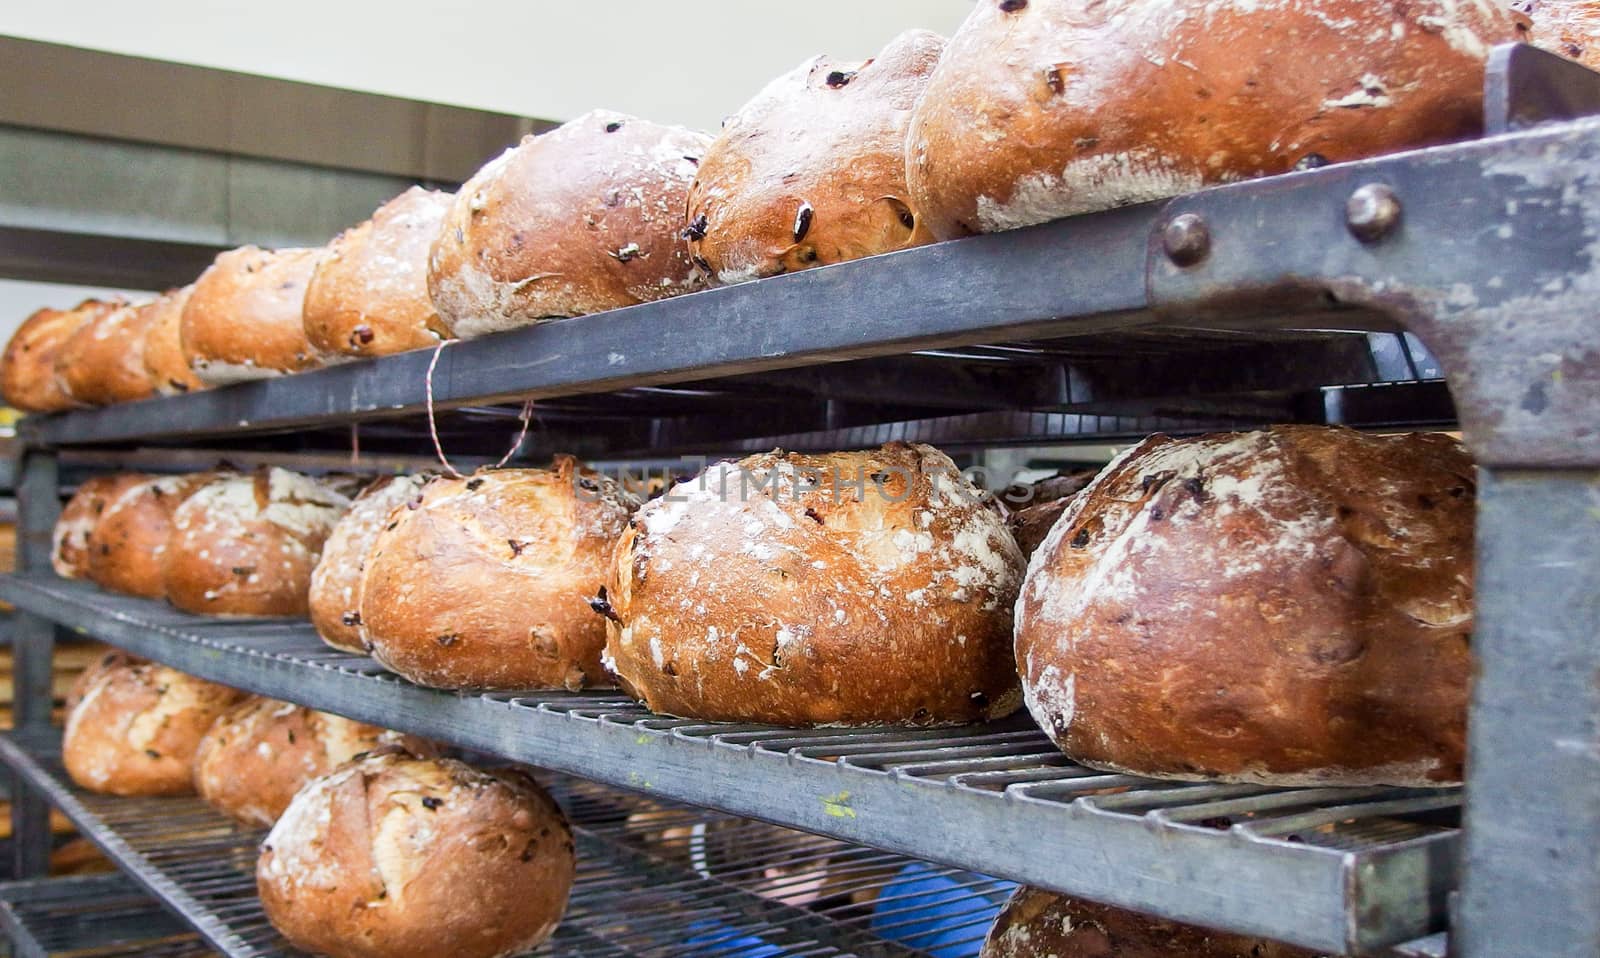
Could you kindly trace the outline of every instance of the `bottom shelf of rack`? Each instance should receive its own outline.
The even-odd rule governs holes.
[[[857,956],[958,958],[974,955],[1012,886],[994,879],[756,822],[654,800],[572,778],[543,773],[539,776],[566,811],[578,842],[579,872],[567,914],[555,935],[534,955],[603,958],[695,954],[742,958]],[[120,798],[86,793],[70,783],[59,763],[59,737],[25,737],[0,735],[0,760],[63,812],[142,887],[189,923],[210,946],[233,958],[299,955],[268,924],[255,893],[254,869],[261,832],[239,828],[195,798]],[[190,951],[107,951],[108,955],[137,954],[184,956],[205,953],[193,939]],[[60,922],[70,923],[66,903]]]
[[[0,884],[0,927],[11,946],[11,958],[203,958],[216,954],[193,931],[125,875],[98,875],[17,881]]]

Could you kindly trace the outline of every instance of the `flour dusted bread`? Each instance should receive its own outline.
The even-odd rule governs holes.
[[[308,612],[309,581],[329,532],[350,504],[348,498],[312,477],[273,467],[262,467],[250,473],[222,473],[192,493],[175,511],[165,560],[164,585],[169,602],[185,611],[217,615],[258,616],[305,616]]]
[[[795,725],[953,724],[1005,716],[1021,704],[1011,649],[1010,612],[1022,574],[1023,559],[1001,519],[978,501],[976,491],[946,456],[929,446],[892,443],[876,450],[813,456],[774,452],[714,466],[642,508],[618,545],[607,594],[598,605],[609,618],[608,656],[624,687],[656,711],[693,718]]]
[[[1474,483],[1473,465],[1458,441],[1442,435],[1369,436],[1338,427],[1291,426],[1183,440],[1154,435],[1108,467],[1069,507],[1031,561],[1016,615],[1016,649],[1029,709],[1067,755],[1087,765],[1156,777],[1264,783],[1438,785],[1461,780],[1471,659]]]
[[[1166,197],[1212,184],[1287,172],[1299,165],[1344,161],[1471,136],[1480,131],[1484,66],[1490,46],[1519,38],[1506,0],[1418,0],[1404,4],[1349,0],[1102,0],[981,0],[948,45],[912,118],[907,155],[911,203],[938,239],[1017,228],[1069,215]]]
[[[218,810],[247,826],[271,827],[303,785],[359,756],[389,745],[399,746],[413,754],[429,754],[432,746],[422,740],[327,713],[258,696],[250,696],[219,717],[199,743],[194,763],[194,784],[199,795]]]
[[[242,697],[242,693],[157,664],[126,658],[104,661],[81,690],[81,697],[68,716],[61,750],[66,769],[75,783],[94,792],[126,796],[189,794],[192,790],[192,763],[201,738],[220,715]]]
[[[932,241],[909,202],[905,178],[905,138],[911,110],[939,58],[944,39],[929,31],[913,30],[896,37],[874,60],[847,63],[819,55],[772,82],[728,120],[702,160],[689,194],[687,230],[690,250],[721,283],[733,283],[871,255]]]
[[[268,250],[247,246],[221,253],[195,283],[181,317],[181,341],[186,360],[197,378],[210,386],[261,379],[313,368],[319,361],[304,331],[302,313],[305,291],[322,250],[303,248]]]
[[[1600,0],[1514,0],[1513,8],[1529,17],[1531,23],[1530,40],[1538,46],[1577,61],[1593,69],[1600,69]]]
[[[145,304],[122,304],[94,317],[64,342],[56,357],[56,373],[59,384],[75,402],[91,405],[106,405],[149,398],[155,391],[144,365],[144,350],[150,313],[142,308]]]
[[[51,412],[65,410],[80,405],[65,389],[57,378],[56,361],[63,346],[80,328],[123,304],[90,299],[70,310],[40,309],[29,316],[12,335],[0,360],[0,391],[9,405],[26,412]]]
[[[335,958],[500,958],[529,950],[552,934],[565,908],[576,870],[573,837],[559,808],[529,776],[514,770],[479,771],[457,761],[420,759],[395,749],[349,763],[309,784],[298,793],[265,840],[257,869],[258,892],[267,917],[294,947]]]
[[[413,187],[381,206],[369,220],[335,237],[317,263],[305,294],[303,322],[307,338],[326,360],[386,355],[436,345],[446,335],[427,290],[427,257],[452,200],[450,193]]]
[[[408,507],[394,510],[369,551],[359,586],[361,635],[378,661],[417,684],[445,688],[578,688],[611,685],[600,661],[605,641],[605,625],[587,603],[602,588],[611,551],[637,502],[611,479],[586,471],[572,457],[558,457],[553,469],[487,469],[467,478],[434,478]]]
[[[80,673],[64,698],[64,714],[68,716],[75,710],[89,689],[93,687],[102,674],[110,670],[119,669],[131,664],[142,664],[145,660],[108,646],[102,646],[104,653]]]
[[[348,512],[339,520],[328,537],[310,580],[309,607],[310,618],[318,633],[329,646],[360,654],[368,650],[361,636],[360,598],[361,576],[367,554],[394,509],[416,500],[430,475],[381,477],[370,484],[357,496]]]
[[[1333,958],[1268,940],[1205,929],[1127,910],[1067,897],[1033,887],[1018,887],[990,930],[979,958]]]
[[[210,474],[148,477],[123,489],[108,501],[88,539],[87,577],[103,589],[148,598],[165,598],[165,556],[171,534],[173,515],[188,495],[211,478]]]
[[[90,539],[96,525],[109,504],[128,489],[153,477],[138,473],[117,473],[92,477],[82,482],[64,507],[53,529],[51,559],[55,573],[64,578],[85,578],[89,575]]]
[[[702,285],[680,235],[687,189],[710,138],[699,133],[607,111],[593,111],[541,135],[529,137],[482,168],[459,190],[431,252],[428,285],[444,328],[457,337],[467,338],[556,318],[599,312],[692,291]]]
[[[143,363],[153,388],[162,395],[175,395],[203,389],[204,385],[194,374],[183,351],[181,336],[182,314],[193,288],[193,284],[164,293],[139,309],[147,314],[144,328]]]

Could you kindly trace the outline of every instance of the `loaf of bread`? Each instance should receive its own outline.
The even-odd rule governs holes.
[[[180,333],[185,359],[199,380],[212,386],[266,378],[316,367],[319,359],[305,335],[302,314],[305,290],[322,250],[305,248],[269,250],[248,246],[221,253],[196,282],[182,312]]]
[[[1077,470],[1034,483],[1031,488],[1032,496],[1020,507],[1007,515],[1007,524],[1024,556],[1030,558],[1070,503],[1072,498],[1092,481],[1097,472],[1088,470]]]
[[[222,473],[189,495],[175,512],[165,561],[164,586],[169,602],[186,611],[217,615],[254,616],[307,616],[310,577],[329,532],[349,505],[349,499],[314,478],[282,469],[262,467],[249,474]]]
[[[194,764],[194,785],[200,797],[228,816],[247,826],[271,827],[303,785],[362,755],[388,745],[397,745],[416,755],[429,754],[433,748],[426,741],[327,713],[253,695],[233,707],[214,723],[199,744]]]
[[[176,395],[201,389],[205,386],[194,374],[183,351],[181,337],[181,321],[183,312],[193,289],[192,285],[168,291],[140,308],[147,313],[143,351],[144,367],[153,387],[162,395]]]
[[[820,55],[776,79],[729,119],[704,156],[689,193],[686,235],[690,250],[720,283],[734,283],[867,256],[932,241],[909,202],[905,176],[905,141],[911,111],[941,54],[943,37],[917,29],[896,37],[874,60],[847,63]]]
[[[1182,0],[1154,3],[1137,0],[981,0],[948,45],[912,117],[907,154],[910,203],[938,239],[1011,229],[1079,213],[1165,197],[1216,184],[1470,137],[1480,131],[1484,67],[1489,47],[1518,37],[1506,0],[1418,0],[1402,4],[1347,0]]]
[[[1020,886],[991,927],[979,958],[1332,958],[1272,941],[1205,929],[1131,911],[1059,895],[1037,888]]]
[[[88,538],[87,578],[106,590],[150,598],[165,598],[165,556],[172,530],[172,518],[177,509],[190,494],[213,477],[209,473],[146,478],[126,487],[108,501]]]
[[[297,794],[264,841],[257,869],[258,892],[267,917],[294,947],[333,958],[498,958],[529,951],[553,932],[564,910],[576,872],[574,841],[561,810],[529,776],[514,770],[479,771],[457,761],[419,759],[388,748],[312,781]]]
[[[710,139],[699,133],[606,111],[593,111],[541,135],[529,137],[482,168],[457,194],[431,252],[428,281],[431,297],[445,329],[455,337],[468,338],[555,318],[588,314],[690,292],[703,285],[680,235],[688,187]]]
[[[1069,757],[1093,767],[1164,778],[1290,785],[1439,785],[1461,781],[1471,658],[1474,498],[1474,467],[1458,441],[1443,435],[1368,436],[1340,427],[1292,426],[1183,440],[1154,435],[1111,464],[1072,503],[1032,559],[1016,615],[1016,649],[1030,712]]]
[[[1593,69],[1600,69],[1600,0],[1514,0],[1513,8],[1531,18],[1531,41],[1541,47],[1579,62]]]
[[[74,782],[90,791],[124,796],[179,795],[193,792],[193,760],[201,738],[215,720],[242,697],[242,693],[160,665],[130,659],[106,663],[84,686],[80,700],[68,716],[62,746],[63,763]]]
[[[64,698],[64,714],[70,716],[89,690],[96,684],[103,673],[134,664],[143,664],[145,660],[106,645],[104,652],[79,674]]]
[[[149,313],[141,308],[144,304],[124,304],[100,314],[77,330],[61,347],[56,357],[56,375],[61,388],[77,403],[88,405],[107,405],[149,398],[155,391],[144,365],[144,350]]]
[[[595,605],[609,619],[608,657],[624,688],[658,712],[693,718],[793,725],[943,725],[1003,717],[1021,704],[1011,644],[1010,614],[1023,571],[1023,559],[1001,518],[988,509],[948,457],[928,446],[892,443],[874,451],[811,456],[776,452],[718,464],[641,508],[618,545],[607,592]]]
[[[380,477],[365,488],[330,533],[310,580],[309,613],[317,632],[328,645],[345,651],[363,653],[369,650],[361,637],[360,592],[363,565],[373,543],[395,509],[418,499],[423,485],[432,477],[428,475]]]
[[[53,529],[51,560],[55,573],[64,578],[87,578],[89,573],[91,535],[109,503],[129,488],[154,477],[138,473],[118,473],[92,477],[82,482],[64,507]]]
[[[408,507],[395,510],[372,544],[359,585],[361,635],[378,661],[413,682],[431,687],[496,689],[555,688],[578,689],[612,684],[601,665],[606,625],[587,604],[604,585],[611,551],[638,502],[611,479],[583,469],[575,459],[562,456],[551,469],[484,470],[468,478],[435,478]]]
[[[317,263],[306,291],[303,318],[306,336],[325,361],[384,355],[433,346],[447,335],[430,300],[427,285],[427,260],[453,198],[450,193],[413,187],[380,207],[369,220],[335,237]]]
[[[12,335],[0,360],[0,391],[9,405],[26,412],[51,412],[69,409],[79,405],[63,388],[56,375],[56,361],[63,346],[80,328],[105,314],[121,307],[122,302],[109,302],[90,299],[70,310],[40,309],[29,316]]]

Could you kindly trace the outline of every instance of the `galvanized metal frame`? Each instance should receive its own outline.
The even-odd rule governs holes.
[[[1600,750],[1594,746],[1600,718],[1600,537],[1592,533],[1600,505],[1600,365],[1593,348],[1600,317],[1600,119],[1578,118],[1600,108],[1596,76],[1525,47],[1495,51],[1488,86],[1489,135],[1480,140],[1223,188],[1001,235],[962,240],[456,345],[445,350],[433,388],[443,406],[569,396],[1006,340],[1075,337],[1151,328],[1405,328],[1425,342],[1443,365],[1464,435],[1482,467],[1475,646],[1481,666],[1472,709],[1462,882],[1452,945],[1459,958],[1574,957],[1600,954],[1600,894]],[[1302,872],[1313,855],[1233,849],[1228,840],[1190,849],[1167,828],[1125,829],[1077,805],[1043,810],[1025,793],[1001,804],[953,788],[927,793],[905,779],[795,761],[811,791],[776,792],[750,749],[735,748],[741,731],[643,723],[620,703],[526,708],[512,698],[431,695],[413,723],[468,744],[594,776],[618,776],[650,748],[666,745],[649,784],[670,793],[880,845],[982,867],[996,856],[1028,872],[1042,836],[1137,869],[1022,875],[1176,917],[1225,924],[1327,948],[1378,946],[1420,929],[1402,927],[1449,863],[1428,856],[1394,870]],[[195,395],[24,422],[23,518],[36,537],[49,513],[49,449],[81,444],[203,438],[418,412],[427,355],[408,355]],[[395,681],[317,665],[311,656],[220,651],[199,635],[174,644],[171,628],[113,613],[29,578],[2,587],[51,618],[103,630],[107,637],[204,674],[379,721],[403,714],[417,691]],[[926,828],[929,807],[983,826],[966,836]],[[1245,901],[1253,890],[1296,926],[1288,929]],[[48,653],[49,630],[32,628],[19,645]],[[1334,928],[1332,902],[1357,906],[1348,924]],[[824,799],[849,790],[849,814]]]

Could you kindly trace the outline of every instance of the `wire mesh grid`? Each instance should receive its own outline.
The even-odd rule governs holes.
[[[50,956],[57,958],[207,958],[216,954],[202,939],[124,875],[116,874],[17,882],[0,885],[0,912],[15,958]]]

